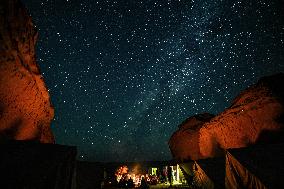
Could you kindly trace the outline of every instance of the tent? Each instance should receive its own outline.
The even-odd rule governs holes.
[[[252,188],[256,189],[269,188],[284,188],[284,180],[283,182],[284,174],[284,144],[271,144],[269,145],[255,145],[247,148],[231,149],[227,150],[226,155],[226,173],[225,182],[226,188]]]
[[[27,141],[11,141],[0,144],[0,176],[1,180],[0,184],[0,188],[10,189],[14,188],[41,189],[70,189],[75,188],[76,184],[75,170],[76,166],[76,147],[65,146],[53,144],[42,144],[37,142]]]
[[[196,172],[195,175],[196,181],[198,179],[198,182],[197,183],[205,188],[223,188],[225,187],[225,158],[223,157],[219,157],[217,158],[213,158],[203,159],[195,161],[196,166],[200,167],[194,172]],[[205,174],[206,175],[199,174],[196,173],[201,173],[204,172]],[[198,175],[200,176],[199,179],[197,178],[196,178]]]
[[[225,176],[225,160],[222,156],[217,158],[213,158],[203,159],[195,161],[190,161],[183,163],[179,164],[187,181],[187,182],[193,186],[200,188],[224,188],[225,186],[224,180]]]
[[[184,162],[178,163],[182,172],[182,173],[184,176],[186,180],[189,185],[192,183],[193,179],[193,169],[194,161],[186,161],[188,162]]]

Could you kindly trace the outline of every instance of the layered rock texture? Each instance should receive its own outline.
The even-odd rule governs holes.
[[[224,149],[244,147],[258,143],[274,143],[283,142],[284,138],[284,82],[284,73],[271,76],[262,78],[258,82],[258,83],[250,87],[237,96],[230,107],[215,117],[209,114],[201,114],[188,118],[185,122],[180,125],[178,130],[171,136],[169,144],[173,157],[179,160],[196,160],[221,155]]]
[[[35,59],[35,45],[37,38],[37,33],[31,19],[23,5],[17,0],[1,0],[0,3],[0,141],[13,139],[18,140],[36,140],[45,143],[54,143],[54,138],[50,128],[50,124],[55,112],[50,101],[50,97]]]

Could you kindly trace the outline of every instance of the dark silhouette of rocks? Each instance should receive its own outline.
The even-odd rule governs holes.
[[[0,140],[8,140],[12,139],[21,140],[35,140],[44,143],[54,143],[54,138],[50,128],[50,123],[54,116],[54,110],[51,104],[49,95],[35,58],[35,44],[37,40],[37,31],[36,31],[31,18],[19,0],[1,0],[0,3]]]
[[[284,138],[283,128],[284,124],[284,111],[283,107],[284,93],[284,73],[261,78],[256,84],[248,88],[242,92],[236,97],[231,106],[215,117],[209,116],[205,119],[200,119],[200,115],[202,117],[209,114],[202,114],[193,116],[187,119],[171,137],[169,143],[172,154],[175,159],[181,160],[185,160],[189,159],[194,160],[222,155],[224,149],[244,147],[258,143],[276,143],[283,142]]]

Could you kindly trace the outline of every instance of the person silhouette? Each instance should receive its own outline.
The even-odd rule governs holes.
[[[168,166],[168,170],[167,172],[168,180],[171,187],[172,185],[172,170],[171,166]]]
[[[141,183],[141,184],[139,188],[144,189],[148,189],[149,187],[146,182],[145,178],[143,177],[142,176]]]
[[[134,183],[132,178],[130,177],[127,182],[127,187],[129,188],[133,188],[134,187]]]

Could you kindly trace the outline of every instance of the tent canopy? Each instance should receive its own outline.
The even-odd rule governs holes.
[[[187,181],[189,184],[191,183],[200,187],[207,188],[224,188],[225,186],[225,158],[223,157],[220,157],[216,158],[211,158],[192,161],[183,162],[179,164]]]
[[[37,142],[27,141],[11,141],[0,144],[0,161],[1,179],[0,188],[20,188],[39,189],[37,188],[46,189],[69,189],[75,186],[75,177],[76,153],[77,151],[75,147],[51,144],[42,144]]]
[[[214,187],[217,188],[224,188],[225,186],[225,158],[223,157],[220,157],[216,158],[211,158],[198,160],[196,161],[197,163],[202,169],[208,177],[214,183]]]
[[[248,172],[250,174],[257,178],[265,187],[272,188],[279,188],[281,185],[283,188],[284,168],[284,144],[271,144],[267,145],[255,145],[250,147],[235,149],[229,149],[226,156],[227,160],[232,159],[231,163],[227,161],[227,165],[229,163],[235,164],[237,166],[238,163],[244,167]],[[248,178],[237,178],[243,180]],[[230,175],[231,174],[237,175],[231,171]],[[248,182],[250,181],[245,181]]]

